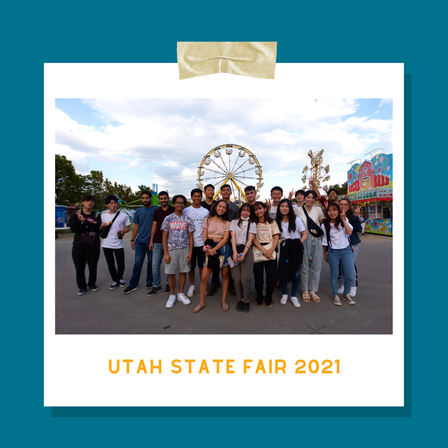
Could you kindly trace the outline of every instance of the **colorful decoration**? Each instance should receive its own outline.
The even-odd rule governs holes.
[[[348,188],[348,193],[353,193],[368,190],[372,190],[376,188],[385,187],[393,188],[392,165],[393,154],[378,154],[373,157],[371,161],[366,160],[361,164],[354,164],[348,172],[347,176]]]
[[[367,232],[378,233],[391,236],[393,235],[392,228],[392,222],[389,218],[389,220],[383,220],[379,219],[377,220],[373,219],[375,220],[367,220],[366,222],[365,231]]]
[[[353,165],[347,173],[348,197],[352,202],[363,207],[368,207],[368,214],[369,218],[366,221],[365,232],[375,233],[392,236],[392,220],[375,218],[382,215],[381,201],[393,201],[393,155],[381,153],[375,155],[370,161],[366,159],[363,163]]]

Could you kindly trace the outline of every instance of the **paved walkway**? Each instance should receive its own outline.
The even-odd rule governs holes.
[[[73,262],[71,257],[72,241],[56,240],[56,334],[392,334],[392,248],[393,238],[367,234],[362,237],[357,263],[359,274],[359,288],[355,299],[357,305],[351,306],[343,301],[341,307],[333,306],[328,263],[323,264],[319,294],[322,300],[321,304],[301,302],[301,308],[295,308],[290,301],[284,306],[278,303],[282,293],[278,290],[274,292],[274,304],[272,308],[254,306],[256,294],[252,282],[251,308],[249,313],[237,312],[236,307],[236,296],[227,296],[230,307],[228,312],[223,312],[221,306],[221,288],[214,296],[206,298],[206,306],[199,314],[193,314],[192,310],[199,301],[199,279],[196,279],[196,293],[188,307],[177,301],[172,310],[165,307],[168,296],[162,292],[148,298],[143,274],[138,290],[128,295],[123,294],[123,288],[108,290],[111,282],[104,255],[101,254],[98,266],[98,292],[88,291],[84,296],[78,296]],[[126,240],[125,245],[126,268],[124,278],[127,282],[132,274],[134,252]],[[185,293],[190,285],[187,278]],[[161,280],[165,285],[165,275]]]

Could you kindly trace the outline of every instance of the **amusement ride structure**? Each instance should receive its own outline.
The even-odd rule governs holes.
[[[198,169],[198,173],[197,186],[203,190],[206,184],[212,184],[215,188],[215,198],[219,195],[222,186],[226,184],[233,185],[233,196],[236,201],[247,201],[244,191],[245,186],[254,185],[257,192],[263,187],[262,168],[258,160],[254,154],[246,148],[242,146],[234,144],[224,144],[216,147],[209,151],[203,158]]]
[[[310,168],[306,164],[302,171],[303,174],[302,181],[305,185],[302,189],[305,190],[307,189],[306,185],[306,181],[309,180],[309,186],[311,186],[310,182],[313,180],[316,188],[320,188],[321,183],[330,180],[330,175],[328,174],[330,169],[329,164],[322,168],[323,161],[323,157],[324,149],[319,150],[314,152],[311,150],[307,153],[310,158]],[[328,187],[326,186],[322,187],[327,193]]]

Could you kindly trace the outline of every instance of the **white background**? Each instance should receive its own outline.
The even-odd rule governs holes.
[[[404,296],[403,245],[404,187],[404,79],[403,64],[277,64],[275,80],[266,80],[223,74],[179,81],[177,64],[44,64],[45,207],[44,398],[44,406],[404,406]],[[54,212],[55,98],[278,98],[282,97],[295,101],[308,98],[392,98],[394,131],[393,144],[394,166],[393,309],[393,335],[362,336],[350,335],[253,335],[103,335],[55,335],[55,265]],[[296,359],[340,360],[340,374],[294,374]],[[266,368],[269,359],[283,359],[287,363],[286,374],[254,374],[258,359],[264,359]],[[170,373],[172,359],[196,359],[192,374],[188,374],[188,365],[182,362],[182,374]],[[109,373],[109,359],[113,360],[134,359],[128,375],[122,362],[119,374]],[[221,373],[217,375],[213,359],[234,359],[233,368],[236,374],[226,374],[221,363]],[[162,374],[149,374],[150,359],[162,361]],[[198,374],[201,359],[207,359],[210,374]],[[136,373],[140,358],[145,361],[148,374]],[[243,375],[243,359],[252,359],[251,369]]]

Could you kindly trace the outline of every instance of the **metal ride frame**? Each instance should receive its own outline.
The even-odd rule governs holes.
[[[203,158],[198,168],[198,181],[197,186],[204,191],[204,184],[211,183],[218,188],[214,196],[214,200],[218,196],[223,185],[233,183],[242,198],[247,201],[242,186],[248,186],[245,181],[251,179],[256,179],[256,184],[255,188],[257,192],[263,185],[262,168],[258,160],[254,154],[246,148],[242,146],[234,144],[224,144],[216,147],[209,151]],[[240,158],[244,158],[248,156],[244,162],[239,165],[238,164]],[[250,167],[246,169],[242,167],[248,162]],[[232,158],[233,151],[237,151],[237,156],[233,155],[233,161]],[[218,161],[213,160],[212,154]],[[227,164],[224,159],[228,157]],[[252,174],[252,176],[246,175],[246,173]],[[203,177],[208,175],[212,177]]]
[[[308,178],[309,181],[313,180],[316,188],[320,188],[321,183],[330,180],[330,175],[328,174],[330,169],[329,165],[322,167],[323,162],[323,158],[324,148],[319,151],[314,152],[311,150],[307,153],[310,158],[311,167],[309,169],[306,164],[302,171],[304,175],[301,180],[305,185],[302,189],[306,191],[306,182]],[[322,188],[327,192],[328,188],[326,185]],[[310,188],[311,186],[310,182],[309,184]]]

